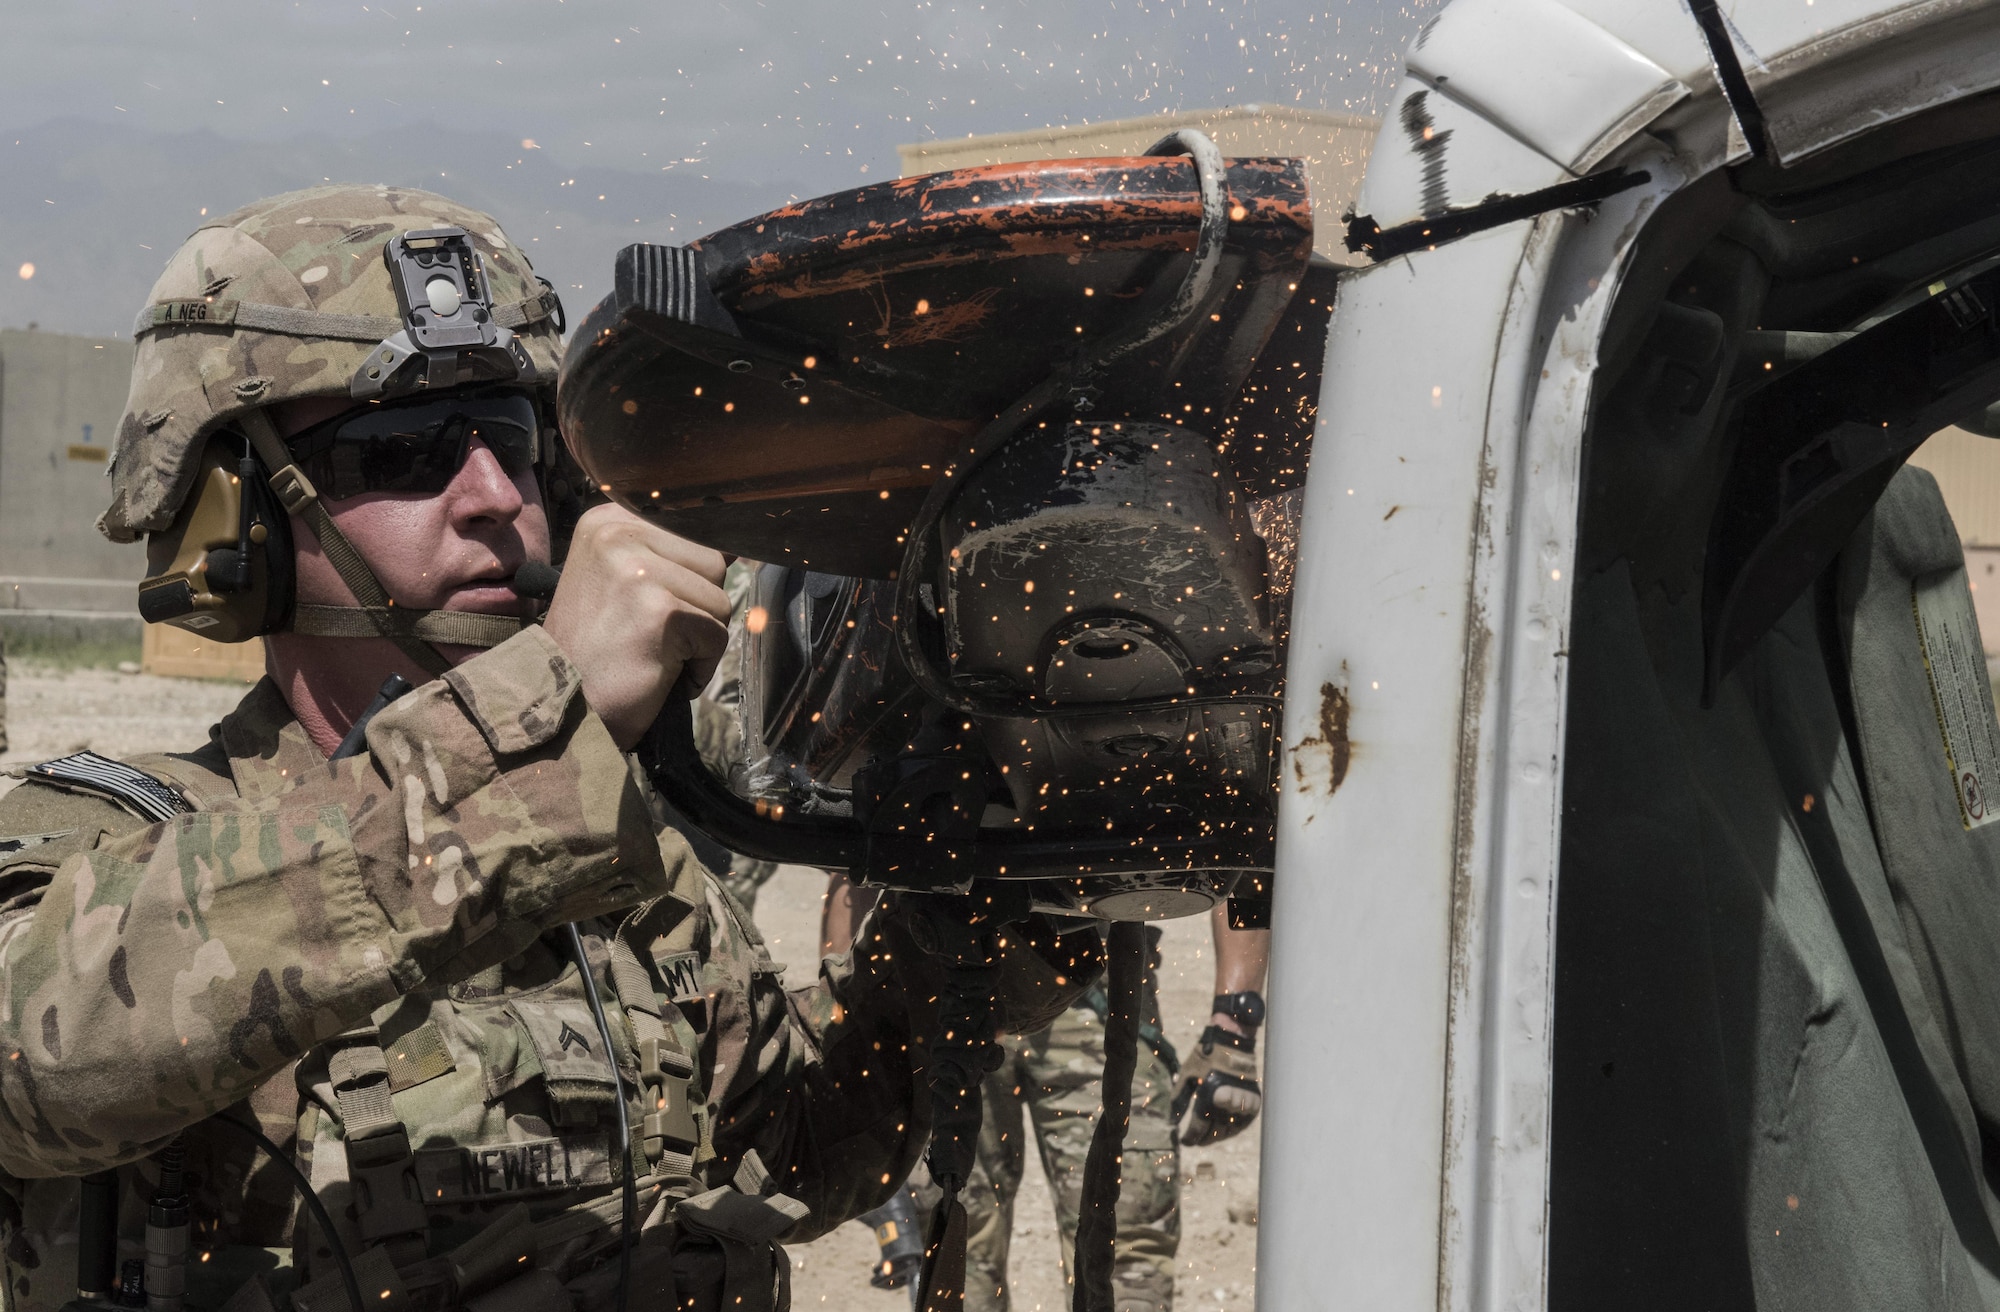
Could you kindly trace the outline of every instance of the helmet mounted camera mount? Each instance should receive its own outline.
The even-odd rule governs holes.
[[[397,233],[384,244],[383,255],[398,303],[402,327],[382,341],[357,370],[349,385],[353,399],[363,401],[473,383],[533,379],[536,369],[512,330],[495,322],[493,302],[483,264],[468,232],[458,226]]]

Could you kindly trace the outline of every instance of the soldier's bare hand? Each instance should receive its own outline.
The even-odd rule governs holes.
[[[721,585],[726,565],[725,556],[676,536],[619,507],[604,504],[582,515],[543,626],[580,672],[584,695],[622,749],[631,749],[654,719],[685,669],[697,689],[708,682],[726,645],[731,604]]]

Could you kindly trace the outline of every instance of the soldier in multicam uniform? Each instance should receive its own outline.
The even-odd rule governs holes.
[[[1265,1012],[1261,992],[1268,969],[1269,931],[1231,929],[1225,906],[1212,914],[1215,989],[1210,1022],[1186,1062],[1180,1061],[1161,1024],[1158,1004],[1159,932],[1151,931],[1117,1213],[1112,1281],[1116,1312],[1169,1312],[1175,1287],[1174,1262],[1179,1246],[1180,1147],[1217,1143],[1247,1129],[1262,1109],[1254,1043]],[[984,1082],[981,1132],[973,1174],[960,1197],[968,1213],[966,1312],[1006,1312],[1012,1306],[1007,1277],[1015,1203],[1026,1166],[1023,1114],[1031,1125],[1053,1197],[1063,1271],[1070,1273],[1088,1151],[1101,1101],[1107,995],[1098,983],[1038,1032],[1003,1035],[1004,1062]],[[822,954],[830,957],[852,941],[859,913],[873,905],[872,894],[837,874],[830,877],[822,919]],[[921,1168],[913,1182],[917,1205],[927,1214],[939,1195]],[[884,1241],[883,1212],[866,1217]]]
[[[1151,935],[1116,1219],[1112,1290],[1117,1312],[1167,1312],[1173,1306],[1175,1260],[1180,1238],[1180,1146],[1214,1143],[1244,1130],[1262,1109],[1253,1051],[1268,949],[1268,931],[1231,931],[1220,907],[1214,920],[1217,992],[1215,1013],[1190,1058],[1183,1064],[1163,1032],[1158,1005],[1158,932]],[[984,1084],[985,1109],[978,1160],[968,1191],[966,1312],[1008,1312],[1007,1274],[1014,1205],[1025,1166],[1024,1114],[1033,1131],[1054,1202],[1063,1271],[1070,1274],[1087,1156],[1102,1097],[1106,996],[1098,984],[1044,1029],[1007,1039],[1005,1062]]]
[[[77,1294],[80,1216],[116,1182],[116,1255],[131,1287],[145,1274],[156,1306],[216,1309],[345,1308],[350,1300],[333,1246],[239,1126],[259,1130],[309,1177],[371,1309],[608,1309],[626,1279],[631,1308],[773,1309],[789,1302],[781,1239],[806,1239],[879,1202],[917,1159],[928,1127],[922,1056],[941,975],[921,948],[921,898],[885,901],[858,949],[788,994],[755,931],[660,817],[627,754],[684,668],[704,674],[724,648],[723,559],[610,506],[583,515],[546,616],[492,646],[429,645],[528,608],[505,583],[550,548],[538,465],[493,422],[467,432],[463,417],[385,448],[351,420],[350,383],[413,313],[391,297],[384,243],[410,229],[462,228],[477,248],[494,323],[509,326],[526,366],[512,388],[544,405],[556,362],[555,302],[492,219],[418,190],[329,186],[267,200],[205,224],[167,266],[146,313],[103,529],[117,541],[172,531],[210,439],[318,470],[285,486],[297,617],[269,640],[269,674],[196,750],[118,763],[87,755],[35,768],[0,806],[0,1222],[6,1308],[50,1312]],[[1031,923],[1009,937],[1000,972],[1003,1025],[1043,1024],[1095,969],[1097,940]],[[621,1278],[619,1100],[628,1094],[639,1231]],[[421,685],[368,720],[358,755],[328,760],[391,670]],[[574,920],[611,1022],[607,1055],[563,925]],[[171,1241],[177,1178],[193,1252],[177,1266]],[[304,452],[330,432],[335,459],[313,465]],[[447,411],[493,389],[445,391]]]

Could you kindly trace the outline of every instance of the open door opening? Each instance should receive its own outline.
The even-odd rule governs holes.
[[[2000,814],[2000,736],[1958,538],[1931,476],[1904,463],[1926,436],[1955,422],[1981,431],[2000,392],[2000,103],[1989,97],[1885,129],[1786,170],[1758,163],[1706,179],[1670,201],[1650,223],[1608,331],[1588,447],[1569,689],[1557,933],[1549,1307],[1990,1307],[2000,1299]]]

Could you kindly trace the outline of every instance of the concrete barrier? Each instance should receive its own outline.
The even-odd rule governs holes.
[[[144,625],[135,611],[128,615],[105,612],[65,610],[59,611],[0,611],[0,640],[16,651],[82,646],[93,647],[130,647],[135,655],[140,649]]]
[[[144,570],[143,546],[112,544],[95,530],[95,519],[108,501],[109,459],[126,397],[134,348],[129,340],[92,338],[22,329],[0,329],[0,612],[96,613],[133,615],[137,582]]]

